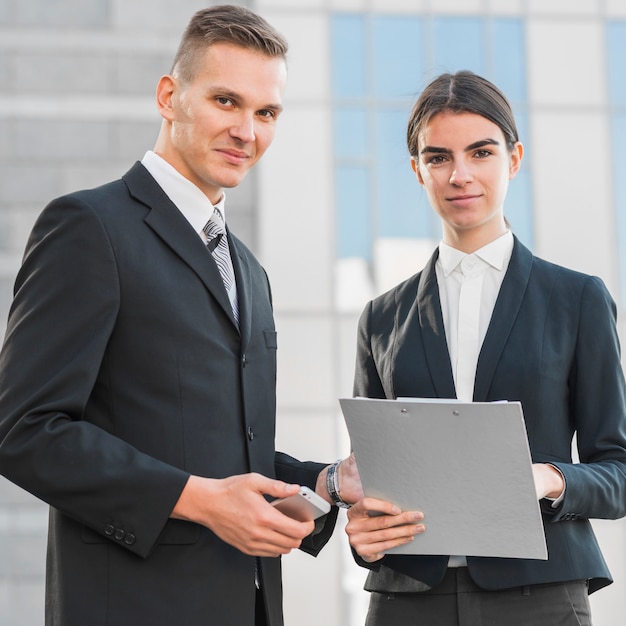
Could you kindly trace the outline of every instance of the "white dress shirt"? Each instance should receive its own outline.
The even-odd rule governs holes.
[[[471,254],[464,253],[442,242],[439,246],[439,255],[436,265],[436,271],[444,325],[458,400],[469,402],[473,400],[474,381],[479,353],[491,319],[496,300],[512,254],[513,246],[513,235],[508,229],[505,234]],[[462,298],[464,285],[472,287],[469,298]],[[474,341],[467,343],[467,335],[474,335]]]
[[[141,162],[144,166],[202,239],[205,243],[208,239],[202,230],[212,215],[215,207],[219,209],[226,224],[225,203],[225,193],[215,206],[213,205],[207,196],[196,185],[186,178],[164,159],[152,151],[147,151]]]
[[[147,151],[141,162],[192,227],[206,245],[207,237],[203,230],[216,208],[220,211],[225,224],[226,223],[225,204],[225,193],[214,206],[200,188],[186,178],[164,159],[152,151]],[[233,307],[237,307],[237,289],[236,280],[233,274],[233,283],[228,294]]]
[[[473,402],[473,393],[478,357],[512,253],[514,243],[512,234],[508,229],[505,234],[471,254],[464,253],[442,242],[439,246],[439,255],[435,268],[438,283],[444,326],[458,400],[466,402]],[[465,556],[450,556],[449,567],[465,566],[467,562]]]

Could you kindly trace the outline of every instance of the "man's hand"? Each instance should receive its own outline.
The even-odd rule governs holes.
[[[409,543],[414,539],[415,535],[425,531],[425,525],[419,522],[424,519],[423,513],[416,511],[401,512],[399,508],[391,503],[381,500],[370,498],[364,498],[356,503],[348,512],[348,523],[345,530],[349,538],[350,544],[359,555],[367,562],[374,562],[381,559],[386,551],[392,548]]]
[[[264,494],[274,497],[284,497],[298,493],[300,487],[252,473],[220,479],[214,479],[191,476],[181,494],[171,514],[172,518],[195,522],[207,527],[223,540],[246,554],[265,557],[277,557],[299,547],[302,540],[314,531],[314,522],[298,522],[281,513],[264,499]]]

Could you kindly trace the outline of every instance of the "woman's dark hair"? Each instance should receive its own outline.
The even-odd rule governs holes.
[[[518,140],[518,133],[511,106],[502,92],[488,80],[468,70],[464,70],[454,73],[444,73],[435,78],[423,91],[416,102],[410,115],[407,131],[407,146],[411,156],[417,159],[419,150],[418,145],[420,132],[436,114],[446,111],[457,113],[469,112],[477,114],[495,123],[503,132],[508,149],[512,150],[514,145]]]

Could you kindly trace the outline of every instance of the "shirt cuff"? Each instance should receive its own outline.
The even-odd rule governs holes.
[[[555,465],[549,463],[546,465],[549,465],[558,471],[561,475],[563,479],[564,487],[561,493],[558,498],[550,498],[546,497],[545,499],[551,502],[552,508],[557,508],[562,502],[565,496],[566,487],[566,483],[565,478],[562,471]]]

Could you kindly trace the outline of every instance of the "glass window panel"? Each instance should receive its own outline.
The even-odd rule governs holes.
[[[335,15],[331,21],[332,71],[332,86],[334,98],[351,97],[366,96],[366,77],[365,62],[366,56],[365,33],[365,22],[363,16],[357,15]]]
[[[626,22],[614,22],[608,24],[608,56],[609,78],[609,86],[611,101],[614,106],[626,106]]]
[[[356,257],[371,261],[371,213],[369,203],[371,195],[369,191],[369,172],[367,168],[359,167],[337,166],[335,170],[335,197],[337,234],[336,235],[338,258],[351,258]]]
[[[382,16],[373,19],[373,40],[374,56],[373,60],[375,96],[383,98],[413,97],[417,89],[423,73],[423,59],[422,44],[423,40],[422,23],[419,18],[407,16]]]
[[[527,113],[518,107],[512,106],[519,138],[525,147],[528,147],[530,139],[530,133],[528,117]],[[522,168],[523,167],[527,168],[526,161],[524,161]],[[526,160],[528,156],[525,152],[524,159]]]
[[[530,177],[528,168],[523,168],[510,183],[504,207],[504,213],[506,218],[510,224],[512,232],[520,239],[523,244],[532,249],[534,242],[534,229]]]
[[[485,38],[483,22],[480,18],[444,18],[434,18],[432,32],[434,66],[431,73],[435,75],[443,72],[467,69],[485,76]]]
[[[622,182],[626,168],[626,154],[622,148],[626,143],[626,112],[614,116],[613,123],[613,184],[615,203],[617,233],[618,237],[618,252],[620,283],[620,303],[622,308],[626,309],[626,188]]]
[[[509,189],[505,203],[505,215],[511,224],[512,230],[526,246],[532,250],[534,243],[534,219],[532,199],[532,182],[530,174],[532,170],[531,157],[529,120],[526,112],[520,112],[513,107],[519,137],[524,147],[524,153],[521,168],[514,180],[510,182]]]
[[[408,116],[408,111],[381,111],[376,118],[377,143],[376,148],[376,200],[377,220],[376,235],[382,237],[430,237],[432,228],[431,210],[427,202],[423,202],[424,195],[411,167],[408,152],[405,143],[405,133]]]
[[[336,15],[332,20],[334,124],[335,192],[337,211],[337,249],[340,258],[359,257],[371,262],[373,240],[378,237],[409,237],[437,239],[441,236],[439,219],[428,203],[427,196],[412,172],[405,143],[406,126],[410,109],[419,92],[430,78],[443,71],[472,70],[493,80],[503,90],[514,106],[521,139],[527,150],[523,168],[510,186],[505,211],[515,233],[530,247],[533,243],[533,221],[526,107],[525,35],[523,21],[508,18],[498,19],[437,17],[429,19],[414,16],[358,15]]]
[[[368,134],[367,113],[364,108],[350,108],[336,107],[333,116],[333,141],[335,158],[366,158],[368,155],[368,149],[369,145]]]
[[[522,21],[514,19],[495,19],[492,23],[492,44],[490,52],[492,71],[489,77],[505,94],[513,105],[526,101],[527,97],[526,90],[526,79],[524,33]]]

